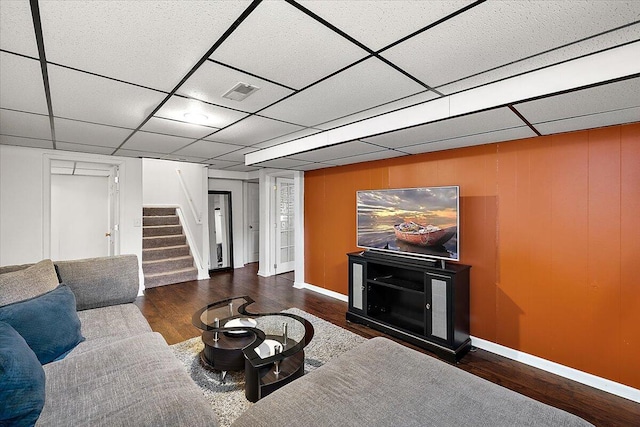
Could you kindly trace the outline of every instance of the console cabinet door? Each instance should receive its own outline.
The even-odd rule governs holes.
[[[350,294],[349,303],[351,311],[365,313],[366,301],[366,264],[357,262],[349,262],[349,292]]]
[[[426,336],[431,339],[435,339],[448,344],[452,338],[452,328],[450,312],[451,286],[452,280],[450,276],[427,272],[429,273],[425,273],[426,287],[425,297],[426,301],[425,310],[426,323],[427,327]]]

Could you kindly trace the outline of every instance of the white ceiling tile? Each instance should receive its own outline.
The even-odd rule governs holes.
[[[109,155],[113,154],[114,148],[112,147],[106,147],[94,145],[79,144],[56,141],[56,148],[59,150],[75,152],[80,152],[96,154]]]
[[[177,96],[173,96],[160,108],[156,114],[157,117],[166,118],[179,121],[187,121],[185,114],[190,113],[203,115],[207,117],[200,124],[216,128],[222,128],[247,116],[246,113],[222,107],[214,106],[204,102],[193,99],[189,99]],[[209,133],[215,132],[213,128]]]
[[[131,133],[132,129],[121,128],[71,120],[58,118],[54,118],[54,122],[57,141],[79,144],[91,145],[107,147],[113,147],[111,151],[122,143]]]
[[[294,91],[261,79],[209,61],[205,61],[177,92],[179,93],[194,98],[248,112],[254,112],[288,95]],[[229,100],[221,96],[239,82],[259,87],[258,90],[242,101]]]
[[[326,163],[332,164],[337,166],[364,162],[371,161],[387,159],[396,157],[405,156],[406,153],[388,149],[389,150],[380,151],[372,153],[364,154],[360,154],[343,158],[331,160],[327,160]]]
[[[414,145],[409,147],[404,147],[399,149],[409,154],[416,154],[450,149],[469,146],[480,145],[526,138],[537,136],[528,126],[521,126],[521,127],[506,129],[459,137],[427,143]]]
[[[507,107],[483,112],[430,123],[377,136],[366,138],[367,142],[390,148],[398,148],[405,152],[404,147],[441,140],[488,132],[494,130],[511,128],[521,126],[525,124]]]
[[[382,55],[424,82],[432,86],[437,86],[541,52],[636,20],[640,11],[640,2],[626,1],[601,1],[595,2],[579,1],[542,1],[538,2],[510,1],[496,1],[483,3],[437,26],[386,51]]]
[[[406,107],[430,100],[434,99],[439,96],[431,91],[426,90],[417,94],[408,96],[379,106],[375,106],[364,111],[346,116],[341,118],[320,124],[315,125],[316,128],[327,130],[358,121]]]
[[[523,103],[514,106],[531,124],[561,119],[640,106],[640,78],[635,78],[605,85]]]
[[[262,111],[262,115],[308,126],[312,126],[353,113],[358,112],[364,109],[423,91],[425,88],[376,58],[370,58],[314,86]]]
[[[0,134],[0,144],[7,145],[27,147],[47,149],[53,149],[53,144],[51,140],[32,138],[19,137],[4,135]]]
[[[266,1],[261,3],[229,37],[225,43],[212,54],[211,58],[293,88],[299,89],[366,56],[367,52],[352,43],[285,2]]]
[[[301,0],[299,3],[360,42],[372,50],[378,50],[414,32],[423,28],[465,6],[472,2],[467,0],[448,1],[349,1],[335,0],[331,1]]]
[[[193,66],[231,25],[248,5],[248,1],[83,1],[54,2],[44,1],[39,3],[47,56],[50,61],[103,75],[168,91],[173,89]]]
[[[7,108],[36,113],[48,114],[48,109],[45,96],[43,79],[39,61],[34,60],[10,54],[0,51],[0,107]]]
[[[640,107],[625,108],[627,109],[616,110],[600,113],[592,114],[545,122],[533,125],[537,130],[544,135],[573,131],[578,130],[595,128],[620,124],[631,123],[640,121]]]
[[[286,158],[276,159],[267,161],[253,166],[266,167],[271,168],[294,169],[298,167],[301,167],[310,163],[308,162]]]
[[[193,139],[164,135],[138,131],[125,144],[123,148],[127,150],[142,151],[146,151],[154,153],[161,153],[166,154],[171,153],[193,142]],[[119,155],[120,151],[115,154]]]
[[[640,23],[627,27],[557,49],[493,69],[437,88],[441,93],[450,94],[463,90],[475,87],[547,66],[559,63],[568,59],[575,58],[589,53],[596,52],[637,40],[640,36]]]
[[[49,64],[48,71],[52,97],[53,111],[56,116],[117,126],[136,128],[147,117],[166,95],[158,92],[126,84],[80,72],[59,67]]]
[[[162,157],[163,160],[168,160],[184,162],[195,163],[201,163],[206,162],[207,158],[205,158],[190,156],[173,154],[171,155],[167,155]]]
[[[244,163],[244,158],[245,154],[252,152],[257,150],[257,148],[251,147],[246,147],[224,154],[225,155],[216,156],[216,160],[223,160],[237,162]]]
[[[228,167],[223,170],[242,172],[252,172],[260,169],[259,167],[249,166],[247,166],[243,164],[239,164],[237,165]]]
[[[358,141],[353,141],[325,148],[297,154],[290,157],[297,160],[302,160],[312,162],[326,162],[330,163],[333,160],[350,156],[383,151],[389,151],[384,148]]]
[[[140,130],[145,131],[183,137],[198,139],[208,135],[219,129],[216,128],[175,120],[156,117],[152,117]]]
[[[203,140],[200,140],[190,145],[175,152],[174,154],[181,157],[182,155],[198,157],[206,159],[217,157],[224,154],[237,150],[239,146],[221,143]]]
[[[9,1],[3,0],[0,5],[0,48],[10,51],[39,58],[30,6],[29,1]]]
[[[218,159],[210,159],[205,163],[209,164],[211,169],[225,169],[237,166],[242,164],[239,162],[229,161]]]
[[[320,130],[310,128],[306,128],[301,130],[293,132],[264,141],[254,145],[254,147],[263,148],[269,147],[293,140],[299,138],[321,132]]]
[[[240,145],[251,145],[276,137],[293,132],[303,128],[299,126],[258,116],[251,116],[246,119],[241,121],[206,138],[208,140],[219,142],[223,142]]]
[[[116,155],[122,157],[144,158],[148,158],[159,159],[165,156],[165,154],[146,151],[142,151],[125,149],[121,149],[117,151]]]
[[[32,114],[2,109],[0,109],[0,134],[7,135],[31,138],[37,138],[51,140],[51,127],[48,115]]]

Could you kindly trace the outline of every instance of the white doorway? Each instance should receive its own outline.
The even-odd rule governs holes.
[[[253,263],[259,261],[259,249],[260,227],[259,183],[250,182],[246,184],[247,200],[247,220],[246,255],[246,263]]]
[[[276,258],[275,267],[277,274],[293,271],[295,267],[295,234],[294,181],[292,178],[276,177],[276,201],[274,205],[275,209],[275,252]]]
[[[50,257],[55,260],[65,260],[113,255],[117,254],[118,208],[118,169],[117,165],[59,160],[51,160],[50,176]]]

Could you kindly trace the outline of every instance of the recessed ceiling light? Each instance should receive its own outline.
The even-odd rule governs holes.
[[[193,113],[189,112],[191,113],[186,113],[184,114],[184,118],[188,121],[192,123],[203,123],[207,121],[209,117],[205,115],[200,113]]]

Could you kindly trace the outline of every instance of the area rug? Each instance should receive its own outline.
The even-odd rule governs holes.
[[[253,404],[245,398],[244,387],[244,372],[229,372],[226,377],[224,385],[220,380],[220,372],[208,368],[201,364],[199,353],[204,348],[200,337],[197,337],[171,346],[175,355],[184,365],[186,370],[201,388],[206,398],[211,404],[218,417],[221,427],[230,426],[236,418]],[[296,308],[284,310],[284,312],[298,315],[307,319],[313,324],[315,332],[310,344],[305,348],[305,374],[321,366],[329,360],[353,348],[367,339]]]

